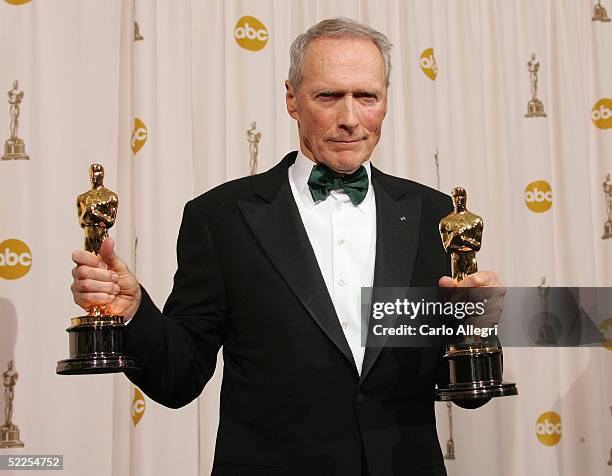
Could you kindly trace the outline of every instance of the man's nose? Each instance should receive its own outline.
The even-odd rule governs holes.
[[[348,95],[344,97],[339,105],[340,109],[338,113],[338,126],[342,129],[344,129],[350,132],[356,128],[359,123],[356,112],[355,107],[356,107],[355,100],[352,96]]]

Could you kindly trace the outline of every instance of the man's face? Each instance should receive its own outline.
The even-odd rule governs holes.
[[[380,137],[382,124],[387,108],[387,87],[384,75],[384,63],[381,53],[372,41],[358,38],[335,38],[321,37],[311,42],[303,59],[301,84],[297,90],[287,81],[286,103],[290,115],[298,121],[300,143],[303,153],[314,162],[323,164],[340,174],[352,173],[369,158]]]

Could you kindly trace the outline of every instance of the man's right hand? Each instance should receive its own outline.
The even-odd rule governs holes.
[[[141,293],[139,282],[126,265],[114,252],[114,240],[110,237],[105,239],[100,248],[100,255],[96,256],[86,251],[76,251],[72,253],[72,259],[76,265],[72,270],[73,282],[71,289],[75,303],[88,311],[95,305],[104,305],[107,313],[124,316],[126,322],[132,318],[140,305]]]

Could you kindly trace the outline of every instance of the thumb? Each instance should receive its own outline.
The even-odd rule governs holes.
[[[114,250],[115,244],[114,239],[108,236],[103,242],[100,248],[99,254],[102,261],[105,264],[111,269],[119,273],[127,271],[127,267],[125,263],[118,257]]]

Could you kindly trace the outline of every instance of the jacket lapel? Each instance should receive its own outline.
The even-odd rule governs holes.
[[[296,153],[291,153],[281,163],[268,172],[257,194],[264,200],[252,201],[239,201],[238,205],[250,229],[284,280],[321,329],[346,358],[357,376],[357,370],[351,351],[340,324],[313,250],[297,208],[289,184],[287,172],[289,166],[295,161]]]
[[[382,292],[377,292],[377,288],[390,287],[408,287],[411,281],[419,242],[421,207],[421,197],[407,195],[405,185],[399,186],[396,179],[384,174],[372,167],[372,180],[376,196],[377,233],[375,267],[371,302],[384,299]],[[364,381],[380,354],[386,338],[375,347],[366,347],[362,369],[360,383]],[[369,315],[371,320],[371,308]]]

